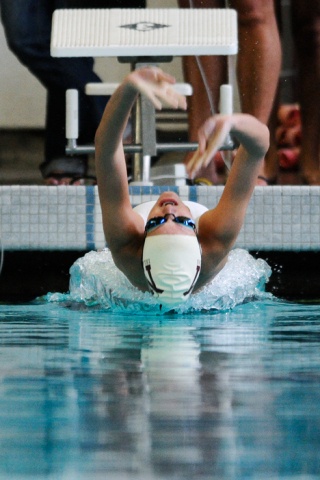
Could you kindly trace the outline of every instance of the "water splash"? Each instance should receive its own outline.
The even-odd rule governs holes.
[[[115,312],[142,314],[149,312],[155,314],[162,314],[168,312],[170,308],[162,308],[149,292],[142,292],[133,286],[122,273],[115,266],[110,251],[106,249],[99,252],[92,251],[77,260],[70,269],[70,290],[68,294],[54,293],[48,293],[44,299],[49,302],[74,302],[93,307],[94,306]],[[263,290],[271,274],[271,268],[263,259],[254,259],[246,250],[236,249],[230,252],[227,263],[221,272],[215,277],[213,281],[198,292],[190,296],[188,300],[174,310],[178,313],[187,313],[217,310],[221,311],[231,309],[238,305],[251,300],[263,299],[271,297]]]

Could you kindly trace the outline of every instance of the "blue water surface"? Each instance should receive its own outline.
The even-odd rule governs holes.
[[[150,480],[195,479],[199,480],[286,479],[314,480],[320,478],[320,306],[289,303],[270,297],[240,304],[233,309],[215,310],[203,313],[155,315],[110,312],[100,306],[88,307],[83,303],[40,301],[24,305],[0,305],[0,479],[67,479]]]

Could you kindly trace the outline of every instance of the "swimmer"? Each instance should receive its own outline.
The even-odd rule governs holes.
[[[96,171],[105,237],[115,264],[135,287],[143,291],[151,291],[161,304],[174,307],[182,303],[191,295],[210,282],[223,268],[243,224],[248,204],[252,195],[260,169],[269,145],[269,132],[267,127],[249,114],[216,115],[209,118],[200,129],[198,135],[199,147],[187,165],[189,175],[192,179],[201,167],[208,165],[229,134],[240,144],[221,197],[216,207],[208,210],[197,204],[193,206],[184,201],[174,192],[166,191],[144,212],[131,206],[128,188],[127,173],[122,139],[131,110],[139,94],[145,95],[158,110],[166,105],[186,110],[186,98],[174,90],[175,79],[156,67],[144,67],[127,75],[108,103],[95,137],[96,155]]]

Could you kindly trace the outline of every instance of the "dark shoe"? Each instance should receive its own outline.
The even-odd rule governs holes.
[[[47,185],[62,185],[71,184],[76,185],[77,179],[85,178],[87,173],[87,165],[88,163],[87,158],[71,157],[63,157],[54,159],[44,162],[40,166],[40,170],[43,177]]]

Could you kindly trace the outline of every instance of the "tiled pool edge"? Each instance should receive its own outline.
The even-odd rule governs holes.
[[[72,186],[49,187],[45,186],[0,186],[0,238],[4,249],[9,251],[34,250],[50,250],[54,251],[73,250],[89,250],[103,248],[105,245],[101,219],[101,211],[96,187]],[[256,187],[247,212],[245,223],[240,233],[236,246],[252,250],[285,251],[320,251],[320,187],[298,186],[274,186],[272,187]],[[182,199],[196,201],[210,208],[217,204],[224,187],[207,186],[189,187],[139,187],[129,187],[132,205],[146,201],[156,199],[161,191],[171,189],[179,193]]]

